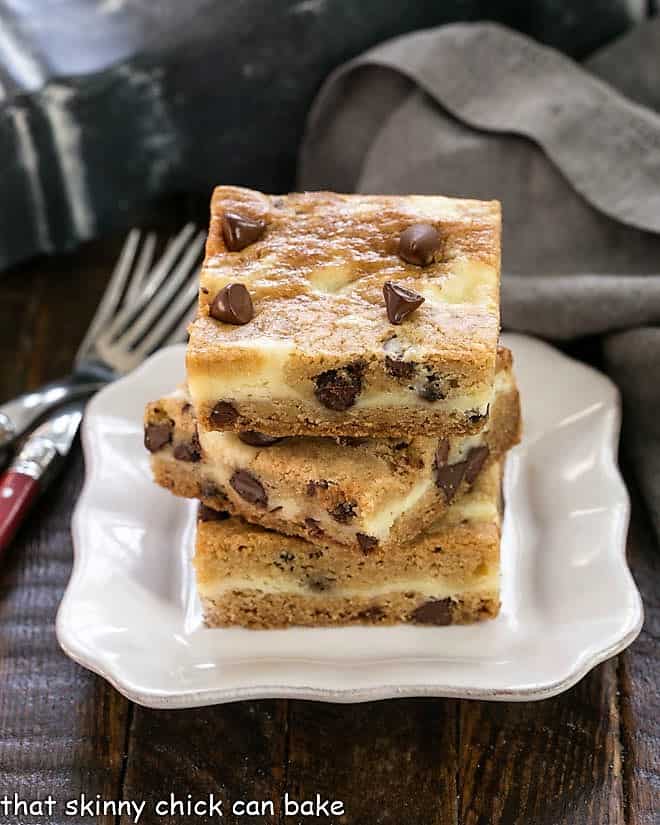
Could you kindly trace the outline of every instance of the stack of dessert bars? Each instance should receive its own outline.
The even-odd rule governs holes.
[[[501,483],[504,455],[519,439],[520,411],[510,352],[499,345],[500,204],[431,196],[364,196],[319,192],[274,196],[227,185],[214,190],[197,317],[190,329],[186,385],[146,407],[145,438],[156,482],[177,495],[200,500],[195,557],[196,579],[207,625],[265,628],[302,625],[418,623],[440,625],[475,621],[495,616],[499,610]]]

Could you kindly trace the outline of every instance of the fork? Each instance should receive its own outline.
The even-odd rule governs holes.
[[[54,408],[75,398],[88,397],[109,382],[133,369],[161,346],[185,340],[187,328],[194,314],[194,305],[197,294],[197,268],[204,243],[204,233],[196,230],[194,224],[187,224],[167,245],[161,258],[153,265],[156,237],[150,232],[141,245],[141,232],[134,228],[127,237],[108,285],[96,312],[75,357],[72,372],[63,378],[24,394],[0,406],[0,449],[4,452],[27,432],[36,421]]]

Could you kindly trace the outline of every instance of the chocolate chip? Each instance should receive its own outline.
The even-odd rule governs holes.
[[[466,468],[466,462],[465,461],[450,465],[435,465],[435,484],[443,491],[447,503],[451,502],[459,488],[465,474]]]
[[[173,453],[175,459],[188,462],[198,462],[201,458],[201,451],[199,445],[195,446],[192,442],[182,442],[175,447]]]
[[[418,393],[425,401],[433,402],[444,399],[445,397],[444,393],[439,389],[437,385],[427,384],[420,389]]]
[[[347,523],[356,516],[356,509],[357,503],[354,501],[340,501],[335,507],[328,511],[330,516],[338,522],[343,524]]]
[[[316,494],[317,489],[328,489],[330,483],[326,480],[323,479],[319,480],[313,480],[309,481],[306,487],[306,492],[307,496],[312,497]]]
[[[361,445],[367,443],[369,439],[365,437],[341,436],[337,436],[337,442],[340,446],[351,447],[356,447]]]
[[[427,375],[424,383],[417,388],[418,395],[429,402],[434,402],[445,398],[446,394],[443,379],[435,373],[431,373]]]
[[[484,421],[489,417],[489,405],[488,405],[484,414],[477,410],[473,410],[468,413],[468,419],[469,423],[474,424]]]
[[[238,436],[241,441],[251,446],[260,447],[270,446],[282,440],[282,437],[277,437],[254,431],[245,431],[238,434]]]
[[[344,411],[353,405],[362,388],[362,374],[364,367],[361,363],[354,363],[339,369],[325,371],[314,378],[315,384],[315,394],[320,403],[333,411]]]
[[[209,420],[211,425],[221,429],[234,423],[238,418],[238,413],[236,409],[231,403],[224,401],[218,401],[209,414]]]
[[[287,551],[283,551],[280,555],[280,559],[286,563],[289,563],[295,560],[295,555]]]
[[[246,287],[239,283],[230,283],[220,290],[211,304],[209,312],[210,316],[216,320],[234,325],[245,325],[253,318],[254,310],[250,295]]]
[[[426,266],[433,262],[435,253],[441,247],[441,239],[437,230],[431,224],[419,223],[410,226],[400,233],[398,254],[406,262],[419,266]]]
[[[189,442],[181,442],[174,447],[173,454],[175,459],[190,462],[198,462],[201,458],[201,447],[197,433],[195,431]]]
[[[365,554],[369,554],[371,552],[377,547],[379,542],[377,538],[361,533],[357,533],[356,535],[358,543],[361,549]]]
[[[463,480],[467,466],[467,461],[461,461],[456,464],[446,464],[449,457],[449,442],[445,437],[439,441],[435,451],[435,459],[434,463],[435,477],[435,482],[445,495],[445,500],[449,503],[454,497]]]
[[[244,216],[231,212],[225,212],[222,218],[221,224],[223,239],[228,250],[233,252],[241,250],[260,239],[264,232],[266,227],[265,221],[261,220],[253,220]]]
[[[441,439],[438,443],[435,454],[435,463],[436,467],[441,467],[447,463],[450,447],[448,439]]]
[[[334,581],[328,577],[323,575],[318,575],[308,579],[308,585],[311,590],[318,592],[325,592],[333,587]]]
[[[466,460],[465,479],[470,486],[473,483],[481,470],[489,455],[489,448],[485,445],[471,448]]]
[[[307,528],[310,535],[315,538],[320,538],[324,536],[324,532],[320,525],[320,521],[310,517],[305,519],[304,523]]]
[[[158,451],[171,442],[174,425],[173,421],[169,420],[157,423],[149,423],[145,426],[144,433],[144,446],[149,452],[153,453]]]
[[[198,510],[198,520],[205,522],[212,521],[224,521],[231,517],[229,512],[213,509],[203,504],[200,504]]]
[[[389,356],[385,356],[385,369],[387,373],[394,377],[407,379],[411,378],[414,374],[416,366],[415,362],[392,358]]]
[[[245,470],[238,470],[233,473],[229,483],[239,496],[248,502],[259,507],[266,507],[268,499],[265,489],[258,479],[249,472]]]
[[[383,291],[388,318],[391,323],[395,325],[399,325],[419,307],[425,300],[423,296],[416,292],[393,282],[389,281],[383,285]]]
[[[440,600],[430,600],[419,605],[410,615],[410,620],[415,623],[443,626],[451,624],[452,618],[451,599],[448,598]]]

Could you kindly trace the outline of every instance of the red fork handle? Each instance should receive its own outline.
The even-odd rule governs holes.
[[[13,470],[10,470],[0,477],[0,554],[8,547],[30,508],[39,491],[39,482],[30,476]]]

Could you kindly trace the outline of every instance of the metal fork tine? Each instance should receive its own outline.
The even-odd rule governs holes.
[[[174,265],[190,239],[196,230],[195,224],[189,222],[183,228],[168,244],[163,255],[149,275],[148,279],[145,285],[145,292],[151,297],[160,286]]]
[[[173,337],[169,333],[173,323],[185,312],[195,299],[198,291],[197,277],[193,277],[187,286],[176,298],[145,338],[133,352],[133,356],[141,360],[167,342],[173,342]],[[182,324],[178,324],[175,331],[179,330]]]
[[[140,236],[139,230],[134,229],[128,234],[116,265],[101,301],[89,327],[78,349],[75,359],[75,363],[82,361],[90,348],[99,331],[116,309],[121,297],[127,279],[130,274],[134,258],[138,247]]]
[[[205,233],[200,232],[190,245],[185,254],[163,288],[147,305],[144,311],[116,342],[117,345],[125,349],[132,349],[143,335],[153,326],[157,323],[179,291],[186,279],[190,277],[192,271],[200,258],[200,254],[204,243]],[[194,275],[194,284],[197,285],[197,274],[195,270]]]
[[[156,243],[156,236],[154,232],[150,232],[147,236],[144,243],[129,285],[124,302],[126,305],[133,304],[138,297],[140,292],[143,287],[152,265]]]
[[[106,343],[117,335],[124,331],[128,332],[127,327],[135,319],[139,323],[138,315],[143,307],[147,307],[151,299],[163,282],[168,276],[173,265],[188,241],[195,228],[194,224],[190,223],[181,230],[176,237],[170,240],[163,255],[153,269],[148,275],[139,296],[139,302],[126,302],[120,311],[116,314],[111,323],[102,335]]]

